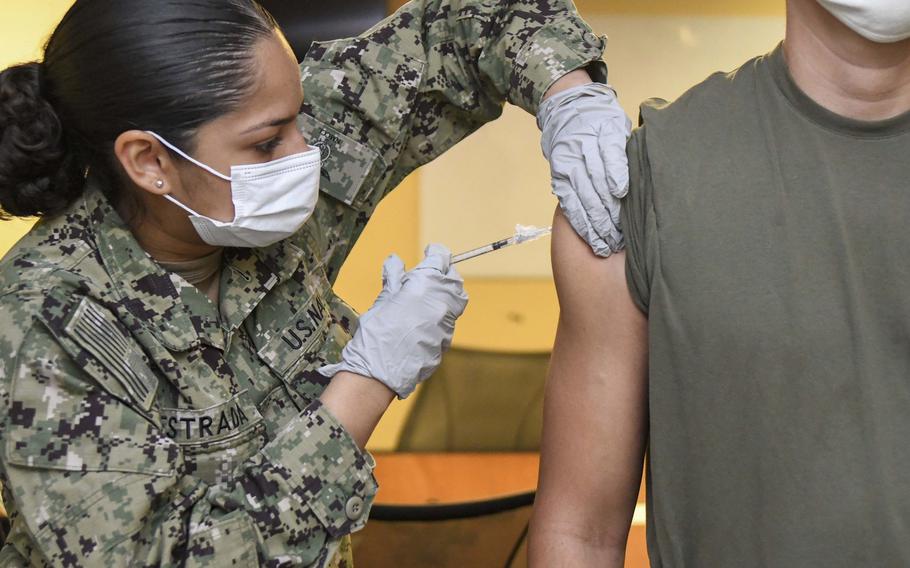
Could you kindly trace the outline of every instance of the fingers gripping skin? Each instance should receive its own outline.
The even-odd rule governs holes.
[[[606,259],[596,257],[584,241],[575,234],[565,217],[558,212],[554,221],[553,262],[561,309],[559,326],[546,392],[539,491],[532,522],[530,556],[531,566],[596,566],[621,567],[627,535],[639,488],[647,429],[647,320],[634,304],[626,287],[623,252]]]
[[[607,256],[624,248],[620,224],[620,200],[628,192],[629,178],[626,145],[631,132],[631,122],[619,104],[614,91],[607,85],[592,83],[563,91],[546,100],[538,111],[538,123],[542,131],[542,149],[551,166],[553,189],[569,222],[598,256]]]

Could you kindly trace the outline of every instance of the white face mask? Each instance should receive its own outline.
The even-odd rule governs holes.
[[[256,248],[268,246],[289,237],[298,231],[312,215],[318,200],[320,175],[321,155],[319,148],[261,164],[238,166],[231,166],[231,176],[226,176],[191,157],[153,132],[148,132],[164,145],[195,165],[230,183],[235,214],[233,221],[225,222],[209,218],[196,212],[169,195],[163,196],[190,214],[190,220],[200,237],[207,243],[214,246]]]
[[[910,38],[910,0],[818,0],[818,2],[840,21],[860,35],[871,41],[879,43],[891,43]]]

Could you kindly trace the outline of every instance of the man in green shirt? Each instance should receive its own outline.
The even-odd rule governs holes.
[[[910,39],[910,11],[906,3],[788,0],[787,35],[782,46],[729,74],[715,74],[670,105],[649,102],[642,107],[642,125],[630,143],[631,186],[621,218],[628,251],[605,260],[595,258],[558,215],[554,240],[554,263],[562,311],[546,405],[540,492],[532,528],[531,566],[621,566],[646,448],[648,455],[648,549],[655,567],[910,566],[910,443],[910,231]]]

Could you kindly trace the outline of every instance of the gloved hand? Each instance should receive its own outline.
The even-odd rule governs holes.
[[[416,268],[406,273],[402,260],[394,254],[383,265],[383,288],[372,308],[361,317],[359,326],[352,339],[343,349],[342,362],[322,367],[319,372],[330,378],[342,370],[373,378],[383,383],[401,398],[406,398],[419,384],[433,373],[440,363],[442,355],[451,345],[456,320],[464,312],[468,299],[463,287],[463,280],[451,264],[451,252],[443,245],[430,245],[425,252],[425,258]]]
[[[567,218],[575,230],[599,256],[607,256],[624,248],[620,224],[620,199],[628,193],[629,177],[626,145],[631,132],[631,122],[619,104],[612,88],[605,84],[592,83],[561,92],[544,101],[538,112],[538,125],[542,131],[542,149],[551,166],[553,189]]]

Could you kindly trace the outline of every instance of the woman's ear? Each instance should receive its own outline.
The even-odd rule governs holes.
[[[139,130],[130,130],[119,135],[114,144],[114,153],[126,173],[136,186],[152,194],[160,196],[172,193],[176,179],[173,162],[168,152],[153,135]]]

